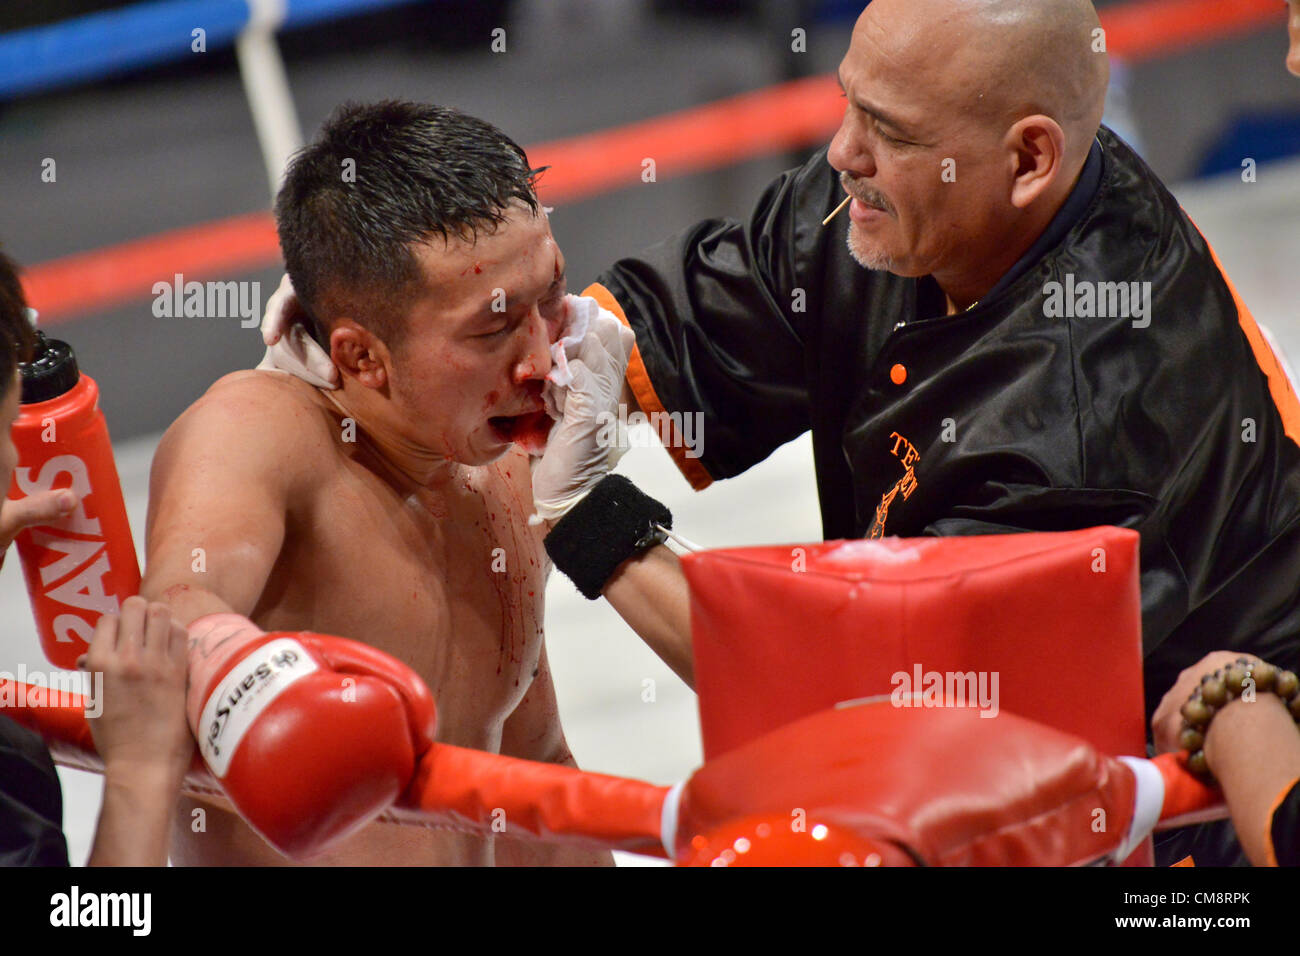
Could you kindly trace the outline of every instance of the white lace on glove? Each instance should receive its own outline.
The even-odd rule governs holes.
[[[568,296],[569,318],[564,337],[553,347],[554,365],[542,395],[548,411],[559,420],[549,435],[544,456],[534,460],[532,472],[535,512],[531,524],[562,517],[613,469],[627,449],[625,419],[617,410],[627,367],[635,342],[634,332],[588,297]]]
[[[300,307],[289,276],[285,273],[275,293],[268,300],[260,328],[267,351],[257,369],[287,372],[319,388],[336,389],[340,384],[340,374],[328,354],[312,337],[298,318]]]

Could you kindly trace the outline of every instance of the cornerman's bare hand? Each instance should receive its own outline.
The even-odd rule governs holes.
[[[106,770],[120,770],[151,779],[179,780],[191,763],[194,745],[186,720],[185,705],[188,643],[185,629],[172,620],[168,606],[132,596],[123,603],[120,615],[104,615],[98,623],[89,650],[77,663],[93,674],[102,674],[102,683],[88,699],[87,716],[97,750],[105,762]]]
[[[3,555],[20,532],[29,527],[53,522],[65,517],[74,510],[78,502],[78,496],[68,488],[35,493],[16,500],[4,499],[0,507],[0,563],[4,562]]]

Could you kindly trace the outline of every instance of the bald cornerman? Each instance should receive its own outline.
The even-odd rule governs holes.
[[[687,592],[673,554],[623,516],[657,517],[656,504],[606,470],[600,430],[570,421],[633,402],[644,412],[703,413],[704,440],[699,458],[671,439],[669,451],[694,487],[739,474],[810,429],[826,539],[1053,531],[1115,524],[1139,531],[1147,717],[1183,670],[1213,650],[1247,652],[1285,668],[1300,666],[1300,406],[1276,358],[1202,235],[1140,156],[1100,123],[1108,76],[1105,35],[1086,0],[876,0],[861,14],[838,72],[845,98],[843,123],[829,146],[772,182],[746,220],[710,219],[606,271],[589,293],[630,322],[638,340],[623,382],[570,407],[533,479],[539,513],[550,520],[547,550],[589,596],[603,595],[679,675],[692,680]],[[1156,850],[1162,863],[1192,854],[1197,864],[1230,862],[1241,855],[1228,830],[1183,830]],[[849,209],[822,226],[848,196]]]

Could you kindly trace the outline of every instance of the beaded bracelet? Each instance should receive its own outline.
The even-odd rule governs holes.
[[[1179,737],[1179,746],[1188,752],[1188,769],[1212,782],[1213,778],[1204,754],[1204,744],[1209,725],[1216,713],[1246,690],[1247,682],[1253,682],[1255,691],[1272,693],[1282,698],[1294,720],[1300,724],[1300,678],[1293,672],[1279,670],[1276,666],[1242,657],[1235,662],[1202,677],[1200,684],[1180,710],[1184,722]]]

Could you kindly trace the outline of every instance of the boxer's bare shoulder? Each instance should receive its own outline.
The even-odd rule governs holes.
[[[330,419],[323,409],[315,387],[283,373],[257,370],[243,370],[222,376],[167,429],[161,448],[175,440],[175,436],[195,432],[201,441],[211,437],[214,431],[223,437],[232,430],[239,434],[241,447],[275,452],[288,463],[302,462],[303,452],[322,451],[330,444]],[[228,427],[213,429],[220,422]],[[223,452],[237,451],[227,446]]]
[[[249,371],[226,376],[215,383],[174,421],[160,440],[152,461],[146,534],[147,569],[141,592],[151,599],[167,601],[184,624],[205,613],[234,610],[246,614],[262,590],[267,575],[280,552],[294,506],[318,478],[322,452],[328,448],[328,417],[312,403],[311,386],[273,373]]]

